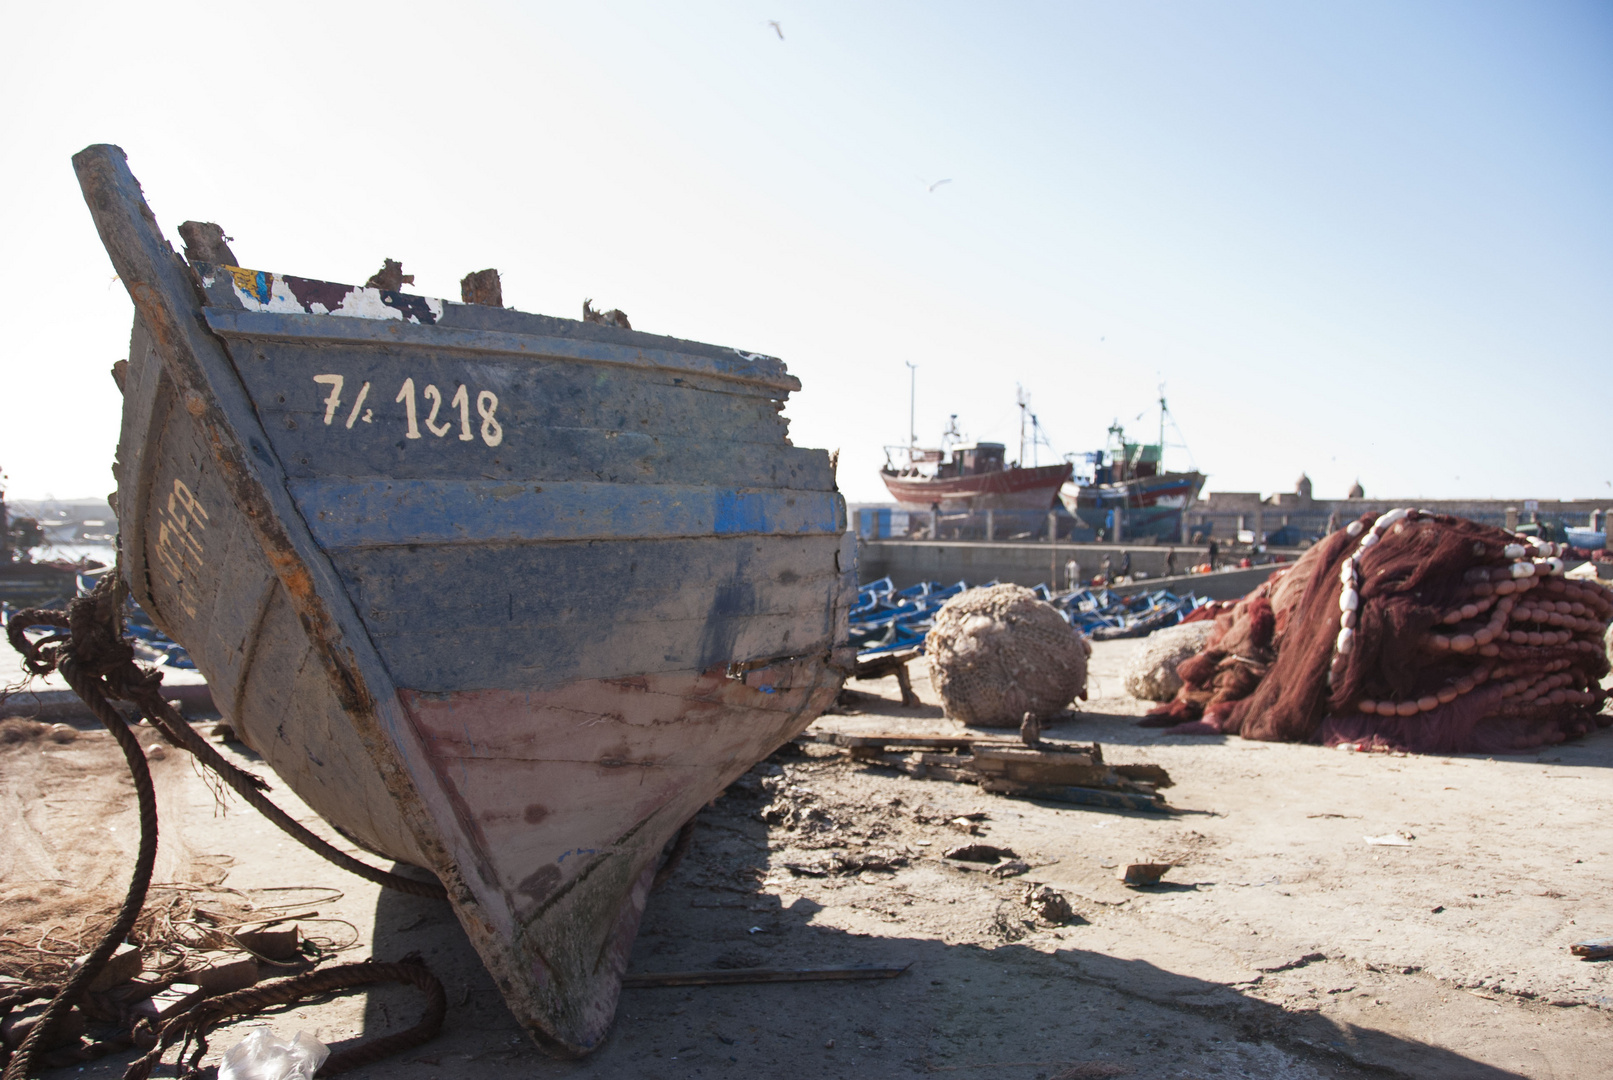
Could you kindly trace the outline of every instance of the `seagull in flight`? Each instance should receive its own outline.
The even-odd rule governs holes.
[[[928,190],[931,194],[941,185],[952,182],[951,178],[944,178],[928,185]]]
[[[780,23],[775,20],[769,20],[766,24],[774,29],[778,36],[779,40],[784,40],[784,37]]]

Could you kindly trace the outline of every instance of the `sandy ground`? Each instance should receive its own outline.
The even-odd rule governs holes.
[[[753,966],[912,965],[895,981],[624,991],[612,1038],[584,1062],[555,1062],[534,1049],[508,1014],[445,904],[390,894],[334,870],[236,802],[225,817],[183,757],[160,770],[166,829],[196,865],[228,865],[227,885],[262,903],[301,898],[324,920],[304,927],[350,946],[339,958],[422,956],[450,991],[446,1030],[435,1042],[354,1075],[382,1077],[847,1077],[943,1074],[964,1077],[1588,1077],[1608,1075],[1613,1039],[1613,966],[1572,958],[1570,942],[1613,935],[1612,731],[1525,758],[1399,757],[1157,733],[1134,726],[1143,704],[1119,695],[1119,670],[1135,642],[1098,644],[1089,703],[1049,737],[1101,742],[1111,762],[1157,762],[1172,773],[1171,816],[1033,804],[854,764],[823,746],[776,755],[702,814],[691,853],[651,903],[631,963],[634,972]],[[302,1028],[333,1044],[406,1026],[419,1007],[403,990],[333,999],[264,1018],[285,1036]],[[855,687],[881,697],[816,725],[834,730],[952,731],[920,677],[924,707],[902,709],[893,679]],[[63,769],[105,736],[0,751],[6,790],[26,794],[41,768]],[[1032,869],[1003,880],[940,853],[969,838],[951,818],[980,813],[978,840],[1011,849]],[[1046,925],[1019,901],[1028,881],[1063,892],[1078,915],[1069,925]],[[1133,890],[1115,880],[1125,862],[1175,862],[1161,887]],[[99,1062],[71,1075],[118,1077],[127,1058]],[[215,1036],[213,1060],[246,1030],[240,1025]],[[316,818],[278,787],[275,795],[307,822]],[[123,845],[109,840],[104,857],[126,866]],[[1398,847],[1367,844],[1381,836],[1411,837]],[[326,892],[271,893],[289,886],[321,887]]]

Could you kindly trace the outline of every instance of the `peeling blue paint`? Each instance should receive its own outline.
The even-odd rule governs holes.
[[[571,849],[561,854],[556,861],[557,865],[564,862],[567,857],[573,854],[581,855],[588,854],[598,854],[598,849]]]
[[[750,493],[734,491],[719,491],[715,493],[714,510],[714,534],[727,535],[770,532],[767,497],[759,493]],[[818,530],[828,532],[828,528]]]

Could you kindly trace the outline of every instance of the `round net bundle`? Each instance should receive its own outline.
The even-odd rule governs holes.
[[[1019,728],[1026,712],[1047,720],[1064,709],[1075,697],[1086,697],[1087,659],[1091,646],[1054,607],[1038,599],[1032,590],[1017,585],[1005,584],[967,590],[952,598],[937,613],[924,643],[932,685],[942,700],[946,716],[969,725]]]
[[[1194,621],[1182,623],[1155,631],[1146,637],[1129,662],[1122,679],[1126,693],[1139,699],[1160,702],[1171,701],[1183,683],[1176,669],[1182,662],[1198,653],[1216,627],[1211,621]]]
[[[1613,593],[1596,581],[1567,579],[1557,546],[1453,516],[1406,509],[1367,515],[1312,547],[1294,566],[1278,572],[1251,595],[1217,614],[1216,627],[1202,651],[1177,668],[1184,684],[1172,702],[1153,711],[1143,723],[1188,732],[1225,732],[1252,738],[1442,753],[1519,751],[1572,738],[1613,722],[1601,709],[1608,695],[1599,684],[1610,668],[1604,638],[1613,615]]]

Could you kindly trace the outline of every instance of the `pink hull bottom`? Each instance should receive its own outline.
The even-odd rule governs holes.
[[[438,827],[458,830],[464,842],[447,844],[448,849],[475,852],[477,865],[459,867],[478,903],[476,915],[462,909],[462,922],[517,1017],[551,1050],[579,1055],[595,1047],[609,1029],[627,960],[661,851],[680,827],[744,771],[805,728],[835,697],[843,676],[821,656],[775,663],[732,678],[720,669],[579,682],[548,691],[481,690],[439,694],[400,690],[401,699],[454,803],[457,820]]]

